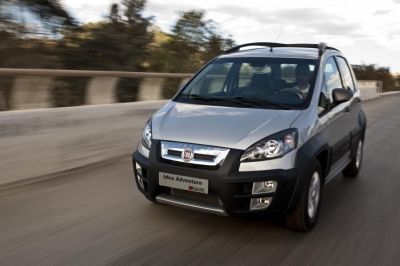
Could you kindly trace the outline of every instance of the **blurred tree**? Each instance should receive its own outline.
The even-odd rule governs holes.
[[[15,68],[19,67],[30,68],[52,68],[56,66],[55,59],[55,45],[57,41],[51,36],[44,38],[41,31],[45,28],[53,32],[65,26],[74,26],[74,20],[61,5],[59,0],[0,0],[0,52],[2,56],[0,63],[0,67],[4,67]],[[41,23],[41,28],[29,27],[29,24]]]
[[[44,35],[55,34],[61,27],[68,26],[75,26],[75,21],[63,7],[59,0],[0,0],[0,31],[3,30],[11,32],[19,35],[46,34]]]
[[[50,37],[55,37],[58,30],[66,26],[71,26],[75,25],[74,20],[62,6],[59,0],[0,0],[0,55],[1,53],[0,67],[13,68],[61,68],[56,62],[55,41]],[[0,94],[4,95],[6,103],[9,106],[10,95],[13,78],[9,77],[0,77]],[[43,38],[43,36],[49,37],[51,38]]]
[[[110,13],[107,20],[96,23],[91,23],[63,32],[64,37],[59,41],[60,57],[63,64],[69,69],[113,70],[140,71],[144,71],[143,63],[147,54],[147,48],[153,37],[149,30],[152,21],[152,17],[143,17],[142,13],[146,0],[126,0],[121,4],[124,8],[122,17],[120,8],[118,4],[111,5]]]
[[[395,85],[395,79],[391,73],[389,67],[380,67],[376,65],[372,64],[367,65],[363,64],[361,65],[353,65],[352,67],[358,81],[359,80],[376,80],[383,81],[383,91],[389,91],[396,90]]]
[[[126,0],[122,2],[122,11],[117,3],[111,6],[108,20],[96,23],[91,23],[63,32],[64,36],[59,42],[59,57],[63,65],[68,69],[108,70],[133,71],[141,72],[145,70],[144,64],[148,51],[148,46],[151,42],[153,37],[149,30],[152,21],[152,17],[144,17],[142,13],[146,2],[145,0]],[[117,91],[117,98],[122,102],[135,101],[141,79],[120,79]]]
[[[121,4],[112,4],[106,21],[81,25],[77,25],[75,21],[62,6],[62,0],[0,0],[0,52],[2,56],[0,63],[0,67],[29,68],[48,68],[102,70],[173,72],[178,73],[192,73],[196,71],[205,63],[235,44],[230,37],[226,38],[220,33],[216,24],[210,20],[206,20],[204,11],[191,10],[187,12],[181,12],[179,20],[172,28],[172,34],[166,34],[152,24],[152,17],[144,17],[143,12],[147,0],[122,0]],[[85,90],[89,78],[58,78],[55,83],[53,95],[57,106],[79,105],[83,103]],[[120,79],[117,91],[117,97],[121,102],[136,101],[138,88],[141,80],[137,79]],[[181,80],[167,80],[166,87],[172,89],[165,94],[168,98],[175,94]],[[0,90],[9,96],[9,88],[13,81],[1,79],[0,84]]]
[[[110,12],[109,19],[111,22],[116,23],[120,22],[120,18],[121,20],[119,13],[119,8],[118,4],[114,4],[116,3],[112,4]]]
[[[226,50],[234,46],[235,44],[234,40],[230,38],[232,37],[227,38],[223,38],[222,36],[212,33],[211,32],[210,36],[205,44],[205,50],[202,54],[202,59],[205,63],[211,60],[215,57],[221,54]]]
[[[200,67],[213,58],[219,55],[225,50],[234,46],[234,42],[230,37],[226,38],[219,33],[216,23],[211,20],[205,20],[205,12],[202,10],[191,10],[179,13],[180,17],[177,22],[172,28],[172,33],[169,39],[161,46],[165,53],[162,58],[165,58],[164,71],[175,73],[195,73]],[[179,87],[181,79],[169,79],[164,83],[163,93],[165,98],[170,98],[175,94]]]
[[[148,53],[144,65],[148,71],[155,72],[162,72],[166,71],[166,67],[168,54],[164,48],[164,44],[170,39],[169,35],[161,31],[159,27],[152,25],[149,31],[153,38],[152,42],[148,45]]]

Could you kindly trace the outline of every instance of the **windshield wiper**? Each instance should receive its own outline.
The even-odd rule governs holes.
[[[216,101],[224,101],[233,103],[241,105],[248,107],[251,107],[251,104],[248,104],[242,101],[237,99],[227,98],[221,98],[206,96],[194,94],[181,94],[181,96],[198,100],[207,101],[207,102]]]
[[[244,97],[224,98],[220,98],[201,95],[195,94],[181,94],[181,97],[182,96],[198,100],[206,101],[210,102],[211,101],[225,101],[243,105],[247,107],[251,107],[251,104],[254,104],[261,106],[266,106],[262,104],[259,102],[265,102],[275,106],[277,106],[283,109],[288,110],[290,109],[290,107],[271,101],[267,99],[253,98]]]
[[[289,106],[283,105],[272,101],[267,99],[254,98],[242,97],[236,97],[233,99],[239,100],[243,102],[245,102],[257,104],[261,105],[263,105],[259,103],[261,102],[265,102],[281,108],[287,110],[291,109],[290,108]]]

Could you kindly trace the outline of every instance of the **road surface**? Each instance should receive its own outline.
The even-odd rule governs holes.
[[[323,189],[322,205],[318,225],[309,234],[290,231],[279,218],[271,219],[250,219],[234,217],[221,217],[149,202],[138,191],[135,185],[130,160],[85,170],[53,179],[0,192],[0,265],[400,265],[400,95],[390,95],[363,103],[367,114],[368,126],[362,171],[356,179],[338,176]]]

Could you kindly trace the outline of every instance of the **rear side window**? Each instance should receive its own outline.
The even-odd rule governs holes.
[[[287,84],[288,83],[295,83],[295,70],[296,64],[281,64],[281,79],[285,80]]]
[[[297,64],[281,64],[280,67],[281,68],[280,71],[281,75],[280,79],[285,80],[287,84],[296,84],[296,71],[295,71]],[[314,71],[314,64],[308,64],[308,67],[311,73]]]
[[[326,92],[328,100],[329,98],[329,103],[331,104],[333,103],[332,96],[332,91],[337,88],[343,88],[338,68],[334,58],[332,57],[330,58],[329,58],[324,68],[324,75],[326,87]]]
[[[345,88],[350,90],[355,91],[355,88],[353,79],[347,63],[344,58],[340,57],[337,57],[337,61],[339,66],[340,71],[342,75],[343,80],[345,87]]]

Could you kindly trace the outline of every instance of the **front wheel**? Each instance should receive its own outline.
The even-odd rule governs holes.
[[[352,157],[351,161],[347,167],[342,171],[343,175],[347,177],[356,177],[358,174],[361,168],[362,161],[363,155],[363,140],[359,140],[357,147],[356,154]]]
[[[320,164],[318,160],[315,160],[312,166],[311,171],[307,177],[307,181],[300,199],[296,206],[293,210],[286,214],[285,220],[288,227],[292,229],[297,231],[301,231],[305,232],[311,230],[316,224],[319,212],[321,200],[322,186],[322,172]]]

